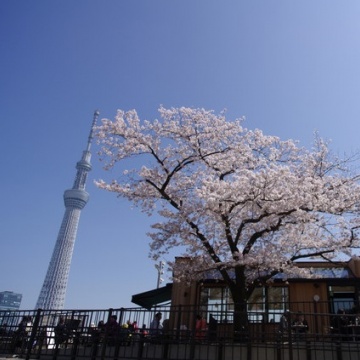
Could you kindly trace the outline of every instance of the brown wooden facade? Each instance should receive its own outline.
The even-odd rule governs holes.
[[[270,310],[258,298],[259,304],[253,305],[249,304],[250,321],[253,327],[263,327],[264,332],[275,333],[267,330],[278,326],[278,320],[285,309],[293,313],[302,312],[307,314],[310,322],[309,326],[317,333],[327,333],[331,331],[331,314],[336,314],[339,308],[344,308],[348,313],[359,312],[360,294],[360,257],[354,257],[347,261],[331,263],[319,262],[306,262],[298,263],[299,267],[311,268],[315,274],[313,278],[291,278],[274,280],[267,290],[273,291],[277,287],[277,294],[283,294],[283,303],[277,307],[270,304]],[[224,333],[231,333],[231,320],[225,322],[224,318],[231,313],[231,305],[226,313],[225,304],[227,298],[221,298],[217,303],[208,299],[208,303],[204,305],[203,298],[204,289],[210,293],[215,291],[226,293],[225,286],[220,280],[212,281],[205,281],[195,282],[190,285],[177,282],[173,284],[171,301],[172,307],[193,308],[208,315],[212,312],[218,312],[219,329],[223,328]],[[181,320],[182,324],[194,324],[194,311],[192,312],[184,312]],[[220,314],[220,307],[225,310]],[[269,301],[265,297],[264,302]]]

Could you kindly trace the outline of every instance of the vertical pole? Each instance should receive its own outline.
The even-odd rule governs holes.
[[[176,340],[179,341],[180,339],[180,330],[182,314],[181,311],[181,305],[179,305],[178,308],[178,314],[176,326]]]
[[[29,341],[27,345],[26,360],[29,360],[30,358],[31,352],[33,345],[35,342],[36,334],[37,334],[40,321],[41,311],[43,310],[39,309],[38,309],[36,313],[35,319],[33,324],[31,333]]]
[[[293,346],[292,341],[293,343],[292,334],[292,327],[291,329],[292,319],[291,313],[289,310],[288,315],[288,337],[289,355],[289,360],[293,360]]]
[[[320,339],[319,338],[319,332],[318,315],[318,311],[317,304],[320,299],[321,298],[317,295],[314,295],[313,299],[314,301],[314,306],[315,324],[315,332],[316,340]]]
[[[106,353],[107,339],[108,336],[105,330],[104,338],[103,339],[101,355],[101,360],[104,360],[105,358]],[[112,315],[113,310],[111,307],[108,311],[108,316],[107,321],[108,323]]]
[[[162,261],[160,261],[159,264],[156,264],[155,267],[156,268],[158,272],[157,283],[157,288],[159,288],[161,283],[162,283],[163,279],[162,280],[161,275],[163,275],[164,271],[163,271],[165,263]]]

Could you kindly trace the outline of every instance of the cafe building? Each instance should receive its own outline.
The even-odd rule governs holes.
[[[317,261],[297,262],[296,266],[308,268],[311,278],[304,278],[288,277],[284,274],[275,276],[270,283],[265,286],[255,288],[247,303],[248,319],[251,327],[261,327],[265,333],[278,326],[281,316],[287,311],[293,314],[300,312],[304,313],[308,319],[312,331],[319,333],[332,332],[332,314],[336,314],[342,309],[348,314],[356,314],[360,301],[360,257],[353,257],[346,261],[326,262]],[[215,318],[220,328],[225,332],[231,332],[234,308],[229,289],[220,277],[205,274],[203,279],[190,284],[175,282],[160,288],[133,296],[133,302],[148,309],[155,308],[158,304],[168,301],[172,308],[182,312],[180,321],[183,327],[191,327],[194,322],[195,312],[203,314],[208,322],[210,314]],[[176,261],[187,261],[186,258],[177,258]]]

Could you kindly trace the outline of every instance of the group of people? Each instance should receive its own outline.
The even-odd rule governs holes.
[[[357,308],[346,310],[342,308],[339,308],[336,315],[335,314],[331,320],[331,332],[334,334],[339,334],[342,340],[346,341],[350,340],[359,339],[360,337],[360,317],[359,312]]]
[[[288,336],[289,336],[289,332],[294,334],[293,339],[295,342],[300,341],[305,339],[305,335],[309,330],[309,326],[307,321],[305,318],[304,314],[300,311],[296,313],[294,318],[292,320],[290,310],[283,313],[280,319],[279,326],[279,333],[283,340],[287,340]]]
[[[201,342],[207,339],[211,340],[216,338],[217,326],[217,321],[210,313],[209,324],[207,322],[201,314],[198,314],[196,317],[195,329],[194,334],[196,342]],[[162,314],[160,313],[156,313],[154,318],[150,324],[149,335],[150,339],[155,339],[161,336],[166,336],[170,334],[170,331],[168,323],[168,319],[164,320],[161,324]],[[181,325],[179,329],[180,331],[179,338],[187,338],[189,334],[187,327],[185,325]]]
[[[357,308],[346,310],[342,308],[339,308],[334,316],[333,315],[330,321],[330,326],[331,334],[338,335],[341,340],[345,341],[357,339],[360,339],[360,315]],[[294,340],[304,339],[305,335],[309,330],[309,325],[302,312],[296,313],[294,318],[288,310],[281,317],[279,325],[279,333],[283,337],[288,337],[289,330],[293,335]]]
[[[116,341],[124,341],[124,339],[134,338],[136,337],[154,341],[170,335],[169,326],[169,319],[162,320],[162,312],[157,312],[151,322],[149,327],[147,328],[145,324],[140,328],[138,326],[137,321],[131,322],[129,319],[122,327],[117,321],[117,315],[112,315],[107,323],[99,323],[97,328],[92,329],[92,336],[98,337],[100,333],[106,338],[108,343],[113,343]],[[210,318],[209,327],[202,315],[197,315],[195,329],[195,339],[200,342],[209,336],[216,337],[217,320],[212,316]],[[183,326],[179,329],[181,333],[187,333],[187,328]]]
[[[117,320],[117,315],[111,315],[108,321],[105,324],[103,320],[99,322],[97,327],[93,324],[89,330],[91,337],[93,343],[97,343],[105,340],[109,345],[119,344],[128,345],[134,340],[138,337],[143,336],[147,336],[148,333],[145,325],[140,329],[136,320],[131,322],[129,319],[125,324],[120,324]]]
[[[146,323],[139,328],[137,321],[128,321],[122,325],[118,323],[117,315],[111,315],[106,323],[100,320],[97,327],[93,322],[88,329],[88,333],[93,344],[105,341],[109,345],[121,344],[122,345],[128,345],[133,341],[142,338],[148,341],[155,341],[170,335],[169,326],[169,319],[162,320],[162,312],[157,312],[147,328]],[[202,341],[205,339],[216,338],[217,320],[210,314],[209,326],[202,315],[197,315],[195,329],[194,333],[196,341]],[[55,344],[58,346],[64,343],[70,338],[71,334],[64,317],[60,317],[57,324],[54,328],[54,336]],[[189,333],[185,326],[180,326],[180,333],[187,337]],[[19,328],[24,327],[23,323],[20,323]]]
[[[128,321],[122,325],[118,323],[116,315],[111,315],[106,323],[100,321],[96,327],[93,323],[88,330],[93,343],[97,343],[105,341],[109,344],[129,344],[133,341],[142,338],[150,341],[180,334],[180,336],[194,336],[195,342],[211,341],[215,341],[217,336],[217,321],[211,313],[208,321],[199,313],[196,317],[195,328],[190,331],[183,325],[172,334],[169,328],[169,319],[162,320],[162,313],[157,311],[148,328],[145,324],[139,328],[137,321]],[[309,330],[309,325],[302,312],[292,313],[286,310],[281,317],[278,327],[278,333],[283,342],[291,337],[293,342],[304,340]],[[350,324],[354,326],[358,326],[359,336],[360,338],[360,318],[357,317],[357,313],[353,313],[347,312],[343,309],[339,309],[336,315],[334,315],[331,321],[331,326],[332,332],[340,335],[342,339],[347,339],[354,335],[349,328]],[[32,327],[32,320],[31,316],[24,316],[18,326],[17,330],[13,332],[13,347],[24,347],[25,342],[29,339]],[[68,340],[70,336],[70,332],[65,321],[64,317],[60,317],[58,323],[54,329],[54,337],[56,346]],[[5,334],[9,333],[5,327],[0,330]]]
[[[131,322],[129,319],[125,324],[121,325],[118,323],[116,315],[111,315],[106,323],[100,321],[96,327],[93,323],[88,330],[93,343],[97,343],[106,340],[107,344],[112,345],[116,343],[125,344],[129,344],[133,340],[142,338],[149,340],[153,340],[161,338],[170,334],[169,327],[169,319],[162,320],[162,312],[157,312],[150,324],[149,328],[144,324],[140,329],[136,320]],[[303,312],[298,312],[295,317],[291,319],[290,312],[286,311],[281,317],[279,325],[279,333],[285,336],[290,331],[295,335],[295,339],[301,339],[303,335],[307,333],[309,329],[308,323],[305,318]],[[203,342],[204,340],[215,341],[217,336],[217,321],[211,313],[209,317],[209,323],[200,313],[196,317],[195,328],[193,334],[196,342]],[[32,320],[30,316],[24,316],[18,326],[18,328],[15,332],[14,342],[14,346],[22,346],[23,342],[30,335],[32,324]],[[70,336],[70,332],[66,324],[64,317],[60,317],[58,322],[54,329],[55,344],[59,345],[68,340]],[[346,316],[336,316],[336,328],[340,328],[347,319]],[[183,326],[180,329],[180,333],[189,335],[188,329]]]
[[[59,320],[57,324],[54,329],[54,340],[56,345],[58,346],[64,343],[69,339],[70,335],[70,330],[67,325],[63,316],[60,316]]]

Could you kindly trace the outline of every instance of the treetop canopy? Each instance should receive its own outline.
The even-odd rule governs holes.
[[[212,111],[182,107],[169,109],[159,107],[160,119],[141,121],[135,110],[127,111],[118,110],[114,120],[104,119],[97,131],[98,140],[101,145],[100,157],[105,163],[105,170],[119,170],[118,177],[108,182],[99,179],[98,186],[132,202],[149,214],[157,211],[163,220],[152,224],[150,255],[156,260],[164,257],[173,249],[181,249],[181,255],[196,258],[191,269],[177,269],[178,276],[201,276],[202,272],[215,268],[230,285],[243,281],[243,285],[266,280],[262,274],[266,273],[269,278],[278,272],[305,272],[292,265],[298,259],[314,257],[330,260],[340,252],[350,253],[359,246],[359,205],[360,201],[359,176],[349,170],[351,158],[341,159],[332,155],[326,142],[316,135],[313,148],[309,150],[298,146],[294,140],[284,141],[275,136],[264,135],[261,130],[250,130],[243,127],[244,119],[229,121],[224,113],[216,114]],[[228,269],[235,269],[236,280],[229,276]]]

